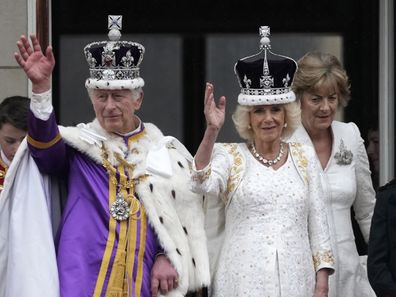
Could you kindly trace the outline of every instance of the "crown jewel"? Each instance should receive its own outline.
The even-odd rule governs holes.
[[[292,79],[297,68],[297,63],[292,59],[282,55],[276,54],[271,51],[270,34],[270,27],[266,26],[259,27],[260,43],[260,52],[258,53],[241,59],[235,64],[234,69],[241,87],[241,91],[238,97],[238,103],[242,105],[282,104],[290,102],[295,100],[295,96],[291,88]]]
[[[271,49],[270,40],[269,38],[270,34],[270,27],[268,26],[260,26],[259,30],[260,38],[261,36],[260,43],[260,48],[261,50],[266,49]]]
[[[110,40],[115,41],[119,40],[121,36],[121,32],[120,31],[122,28],[122,16],[118,16],[110,15],[108,17],[108,27],[109,31],[108,36]]]
[[[122,88],[133,89],[144,86],[144,80],[140,78],[139,67],[143,59],[145,49],[141,44],[130,41],[121,41],[122,16],[118,15],[108,15],[109,40],[105,41],[93,42],[87,45],[84,49],[84,53],[89,67],[90,77],[86,82],[86,87],[90,88],[113,89],[120,89]]]

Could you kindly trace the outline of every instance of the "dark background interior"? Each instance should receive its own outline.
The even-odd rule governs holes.
[[[190,151],[195,152],[201,138],[205,124],[202,109],[203,88],[205,81],[205,63],[199,63],[205,59],[205,33],[248,33],[257,32],[258,25],[269,24],[273,32],[282,33],[335,33],[341,35],[344,41],[343,60],[351,81],[352,100],[345,111],[345,120],[357,122],[363,137],[367,134],[368,128],[378,121],[378,22],[379,0],[322,0],[318,1],[304,0],[296,1],[290,0],[280,1],[209,1],[205,0],[197,2],[189,1],[106,1],[102,0],[90,1],[53,1],[52,14],[52,39],[56,55],[59,55],[59,36],[63,34],[104,34],[103,22],[109,14],[119,14],[133,21],[123,22],[123,33],[169,34],[176,33],[183,37],[183,98],[189,98],[183,102],[184,126],[183,142]],[[57,74],[62,70],[56,67],[54,78],[54,103],[56,112],[59,113],[59,98],[60,86]]]

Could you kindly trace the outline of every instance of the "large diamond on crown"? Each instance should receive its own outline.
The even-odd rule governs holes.
[[[115,66],[115,53],[113,50],[113,48],[106,45],[106,47],[104,47],[104,50],[102,54],[102,66],[108,67]]]
[[[105,69],[107,70],[103,70],[102,75],[102,79],[107,80],[114,80],[116,79],[116,75],[115,71],[110,69]]]

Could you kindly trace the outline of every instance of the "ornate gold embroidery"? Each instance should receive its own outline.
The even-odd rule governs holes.
[[[322,263],[330,264],[334,264],[335,260],[334,259],[333,253],[329,250],[326,250],[326,251],[319,253],[321,252],[317,252],[314,256],[313,254],[313,259],[315,270],[319,267],[320,267]]]
[[[192,177],[193,181],[194,181],[198,182],[202,184],[203,183],[208,179],[211,174],[211,169],[210,167],[207,169],[199,172],[195,172],[195,173]]]
[[[308,183],[307,171],[308,165],[308,161],[303,151],[302,146],[304,146],[300,143],[296,143],[292,142],[290,144],[291,152],[295,160],[300,172],[303,176],[305,180],[306,183]]]
[[[240,152],[238,151],[236,143],[227,143],[222,145],[224,146],[224,147],[233,158],[233,163],[231,167],[230,174],[227,183],[227,189],[225,194],[224,195],[223,200],[225,204],[227,204],[229,199],[229,195],[234,192],[239,180],[240,180],[243,169],[241,165],[242,165],[242,162],[243,158]]]

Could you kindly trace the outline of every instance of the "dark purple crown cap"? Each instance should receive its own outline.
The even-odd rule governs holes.
[[[145,49],[141,44],[130,41],[120,41],[121,34],[120,30],[122,27],[122,16],[109,15],[109,40],[89,43],[84,49],[84,54],[89,65],[90,77],[86,81],[86,88],[113,89],[135,89],[144,86],[144,82],[139,73],[139,68],[142,61]]]
[[[269,27],[263,26],[260,27],[261,43],[261,51],[257,54],[240,59],[234,66],[234,70],[241,88],[241,91],[238,97],[238,103],[242,105],[282,104],[291,102],[295,100],[295,95],[291,88],[293,77],[297,69],[297,62],[290,58],[282,55],[275,54],[270,50]]]

